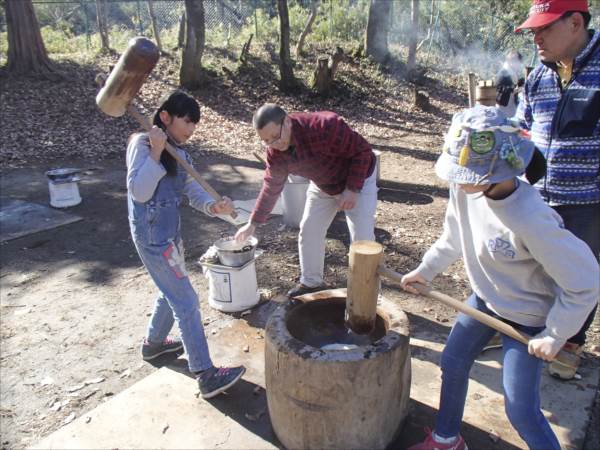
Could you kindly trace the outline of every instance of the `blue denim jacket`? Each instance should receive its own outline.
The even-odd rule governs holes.
[[[182,203],[184,195],[188,197],[191,206],[211,216],[209,206],[215,201],[180,165],[176,176],[168,176],[162,164],[156,162],[150,156],[150,147],[146,134],[139,134],[132,139],[127,150],[127,162],[128,214],[131,231],[135,241],[142,244],[153,245],[163,245],[177,240],[180,235],[180,219],[179,208]],[[177,149],[178,153],[191,164],[191,160],[188,154],[181,149]]]

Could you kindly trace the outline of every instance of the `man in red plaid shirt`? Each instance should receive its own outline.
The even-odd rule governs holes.
[[[376,171],[376,158],[368,142],[359,134],[351,129],[339,116],[332,112],[296,113],[287,114],[282,108],[274,104],[264,104],[254,114],[253,125],[266,149],[267,165],[263,181],[263,185],[249,222],[237,232],[236,239],[243,241],[253,235],[257,225],[265,223],[279,196],[289,175],[298,175],[311,180],[299,234],[299,251],[301,271],[300,281],[287,295],[293,297],[325,288],[323,279],[326,233],[337,212],[344,211],[352,240],[374,240],[375,213],[377,200]]]

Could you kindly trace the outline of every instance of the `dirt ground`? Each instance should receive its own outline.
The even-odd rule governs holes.
[[[7,131],[2,156],[1,198],[48,204],[48,186],[43,172],[54,167],[76,167],[85,169],[79,187],[84,202],[66,211],[83,217],[83,221],[9,241],[1,246],[0,284],[1,331],[0,364],[1,394],[0,423],[2,448],[23,449],[150,374],[156,368],[141,361],[139,350],[156,291],[140,262],[131,241],[127,221],[124,153],[124,140],[135,127],[130,120],[103,119],[94,108],[90,66],[72,75],[71,86],[59,86],[58,93],[68,91],[74,103],[58,107],[44,95],[48,88],[41,80],[32,94],[21,80],[9,80],[3,98],[2,128]],[[466,104],[465,96],[448,90],[433,79],[429,81],[432,109],[426,113],[411,108],[409,87],[394,85],[395,103],[385,97],[385,85],[378,91],[351,101],[285,100],[292,109],[331,109],[345,116],[382,154],[376,239],[384,245],[387,265],[402,273],[415,267],[424,252],[440,234],[448,195],[446,187],[434,177],[433,166],[452,112]],[[282,101],[259,90],[240,104],[239,98],[198,94],[203,104],[203,121],[191,151],[198,167],[218,191],[235,199],[253,199],[259,191],[262,170],[249,151],[257,148],[249,121],[252,109],[266,99]],[[284,227],[279,215],[259,230],[259,247],[266,252],[257,260],[258,284],[264,301],[292,287],[298,276],[297,231]],[[207,284],[197,260],[220,235],[234,233],[233,226],[184,208],[182,224],[188,270],[201,298],[202,312],[207,334],[216,333],[231,317],[211,309],[206,302]],[[412,327],[423,327],[435,321],[440,341],[444,340],[456,312],[435,302],[398,293],[394,285],[383,284],[409,315]],[[337,217],[327,235],[326,280],[332,287],[345,286],[349,237],[342,215]],[[470,291],[460,262],[436,279],[436,288],[459,299],[465,298]],[[589,332],[584,364],[599,368],[600,320],[597,316]],[[585,446],[587,450],[599,448],[600,413],[597,399]],[[92,129],[80,120],[71,121],[75,114],[99,125]],[[149,88],[148,104],[159,89]],[[363,105],[363,113],[356,112],[356,101]],[[229,106],[237,101],[237,110]]]

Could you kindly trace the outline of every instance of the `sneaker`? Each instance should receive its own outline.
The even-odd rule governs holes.
[[[500,348],[502,348],[502,338],[500,334],[501,333],[496,333],[488,342],[482,349],[482,353],[488,350]]]
[[[142,356],[145,361],[151,360],[157,357],[166,353],[170,353],[179,351],[183,349],[183,342],[179,339],[167,337],[162,343],[154,343],[147,340],[147,338],[144,339],[141,350]]]
[[[240,366],[236,367],[228,368],[223,367],[219,368],[213,367],[204,371],[197,376],[198,383],[202,398],[209,399],[225,391],[239,381],[246,370],[244,366]]]
[[[406,450],[469,450],[462,436],[458,435],[454,442],[448,444],[442,443],[437,442],[434,437],[432,432],[429,428],[425,428],[425,431],[428,435],[424,442],[411,446]]]
[[[570,380],[574,378],[581,361],[581,355],[583,351],[583,345],[567,342],[562,349],[563,350],[560,359],[556,358],[548,364],[548,372],[554,377],[563,380]]]
[[[288,297],[295,297],[314,292],[320,291],[326,289],[326,285],[322,284],[314,287],[310,287],[305,285],[299,282],[294,288],[290,289],[287,293]]]

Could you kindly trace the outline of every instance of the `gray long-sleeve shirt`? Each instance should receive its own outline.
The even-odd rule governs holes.
[[[493,200],[481,195],[468,195],[451,184],[449,201],[442,235],[426,253],[417,271],[429,281],[462,256],[473,291],[486,302],[489,308],[502,317],[526,326],[546,326],[549,334],[556,338],[565,340],[576,334],[600,297],[600,270],[598,262],[586,244],[564,228],[561,217],[551,208],[545,204],[537,191],[521,180],[517,188],[507,199]]]
[[[126,161],[128,169],[127,176],[127,188],[135,201],[144,203],[151,199],[161,179],[166,175],[166,171],[162,164],[156,161],[150,157],[150,146],[148,138],[144,132],[133,137],[128,145]],[[190,205],[194,208],[214,218],[214,216],[209,209],[214,200],[197,182],[193,177],[186,173],[186,177],[183,192],[184,195],[188,197]],[[190,158],[184,150],[177,148],[177,153],[191,164]]]

